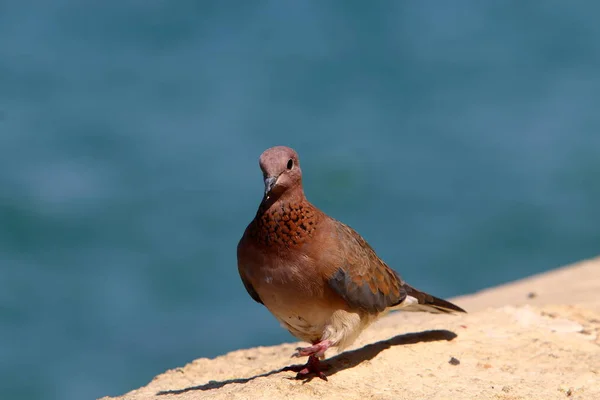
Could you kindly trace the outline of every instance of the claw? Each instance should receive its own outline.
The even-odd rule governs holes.
[[[315,355],[310,355],[307,364],[301,365],[290,366],[283,369],[285,371],[290,371],[297,372],[296,379],[306,379],[312,374],[321,379],[328,381],[327,377],[323,371],[328,369],[331,367],[328,365],[322,364],[319,359]]]
[[[331,346],[331,342],[329,340],[325,340],[308,347],[298,347],[292,357],[303,357],[307,356],[309,357],[306,365],[302,366],[294,366],[285,368],[284,370],[290,370],[298,373],[297,374],[296,379],[306,379],[310,374],[314,374],[321,379],[326,381],[328,380],[326,376],[322,371],[330,366],[321,364],[320,359],[324,358],[326,350]]]

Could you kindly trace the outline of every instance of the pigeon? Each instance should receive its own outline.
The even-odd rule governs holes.
[[[392,310],[421,311],[435,313],[464,313],[463,309],[447,301],[418,290],[408,284],[378,256],[371,246],[354,229],[327,215],[307,200],[303,190],[301,169],[298,154],[290,147],[278,146],[264,150],[259,160],[264,182],[264,195],[254,218],[246,228],[237,248],[238,271],[245,288],[253,300],[264,305],[293,336],[312,345],[296,349],[295,357],[308,357],[307,364],[295,369],[298,378],[305,378],[313,374],[327,381],[322,361],[328,348],[336,348],[340,351],[352,344],[364,329],[387,312]]]

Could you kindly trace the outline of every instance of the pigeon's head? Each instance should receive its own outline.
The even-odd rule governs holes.
[[[266,150],[260,155],[259,164],[263,174],[265,189],[265,198],[269,198],[273,197],[277,198],[281,197],[284,193],[293,191],[291,189],[299,188],[302,192],[302,173],[300,167],[298,155],[293,149],[283,146],[276,146]]]

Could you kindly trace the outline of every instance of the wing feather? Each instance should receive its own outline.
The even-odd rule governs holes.
[[[407,294],[402,280],[395,271],[390,268],[379,258],[371,247],[358,233],[348,226],[338,221],[334,221],[336,240],[339,244],[340,255],[343,262],[334,273],[328,281],[329,286],[348,303],[351,307],[360,309],[372,314],[381,312],[390,307],[398,305],[406,298]]]

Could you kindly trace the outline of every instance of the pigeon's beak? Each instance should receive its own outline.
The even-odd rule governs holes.
[[[277,180],[277,177],[267,177],[264,179],[265,191],[265,195],[268,195],[269,193],[275,185]]]

